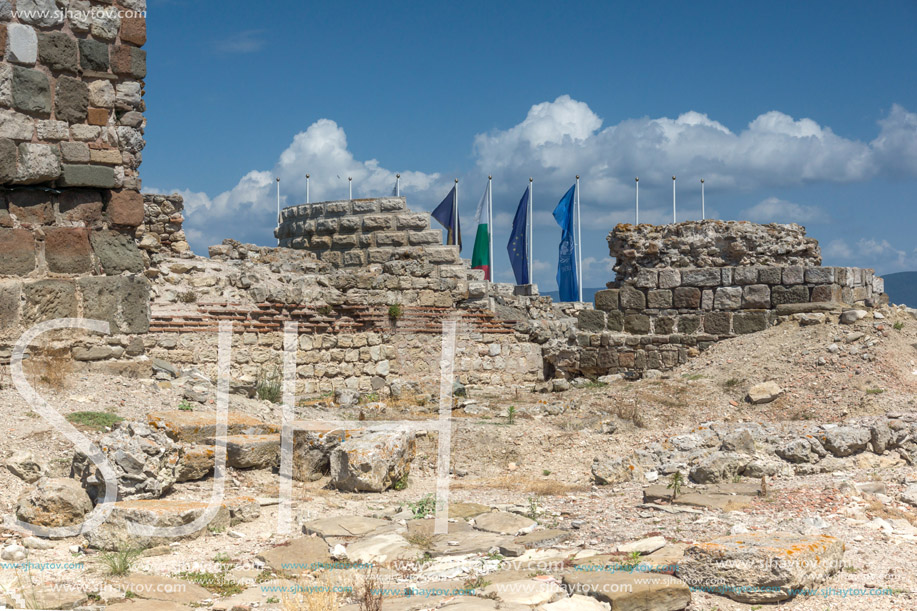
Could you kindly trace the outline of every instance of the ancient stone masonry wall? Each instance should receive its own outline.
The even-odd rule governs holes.
[[[0,335],[15,336],[22,328],[47,319],[78,316],[109,321],[115,333],[144,333],[149,325],[149,283],[140,275],[145,264],[132,236],[145,217],[138,173],[143,145],[142,80],[145,75],[145,17],[143,0],[123,0],[118,4],[92,5],[81,0],[71,1],[67,12],[50,0],[21,0],[0,3],[0,260]]]
[[[144,252],[144,258],[148,265],[156,265],[166,257],[173,255],[182,256],[193,256],[182,227],[184,220],[183,212],[184,208],[183,198],[179,195],[143,194],[144,214],[143,222],[137,229],[135,237],[140,247]]]
[[[804,227],[794,224],[776,224],[762,225],[746,222],[706,220],[656,226],[647,224],[638,225],[620,224],[607,237],[610,255],[616,259],[614,269],[618,280],[635,277],[640,268],[724,267],[758,265],[785,266],[817,266],[821,264],[821,255],[817,240],[806,236]]]
[[[460,265],[458,248],[442,245],[442,231],[430,227],[430,214],[409,211],[404,197],[388,198],[327,202],[290,207],[282,211],[281,222],[275,233],[281,247],[307,250],[317,255],[320,259],[337,267],[356,267],[398,259],[418,259],[436,265]]]

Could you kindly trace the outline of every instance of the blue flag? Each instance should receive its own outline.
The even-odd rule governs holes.
[[[559,250],[559,258],[556,278],[558,286],[560,301],[579,301],[579,290],[576,266],[574,231],[574,204],[575,184],[563,197],[553,211],[553,216],[562,229],[562,235]]]
[[[453,188],[443,201],[431,213],[432,217],[447,229],[447,245],[458,245],[460,252],[462,245],[460,224],[458,216],[456,202],[456,187]]]
[[[517,285],[525,285],[531,283],[529,276],[528,254],[527,221],[530,193],[527,187],[519,204],[514,218],[512,230],[508,244],[507,249]]]

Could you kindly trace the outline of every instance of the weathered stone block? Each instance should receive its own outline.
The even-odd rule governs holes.
[[[650,333],[650,321],[649,316],[641,314],[629,314],[624,317],[624,329],[627,333],[644,335]]]
[[[71,125],[71,135],[74,140],[84,142],[88,142],[97,140],[101,133],[101,129],[99,126],[95,126],[79,124]]]
[[[104,126],[108,124],[109,118],[109,110],[104,108],[88,108],[87,120],[90,125]],[[121,160],[119,152],[118,159],[115,164],[119,163]],[[116,152],[117,152],[117,149],[112,149]]]
[[[606,289],[595,292],[595,308],[604,311],[609,311],[618,310],[619,306],[618,296],[619,294],[619,289]]]
[[[53,71],[77,72],[78,66],[78,49],[76,39],[62,32],[49,32],[38,34],[38,57],[41,63]]]
[[[716,290],[714,304],[714,309],[721,310],[733,310],[741,308],[743,291],[742,287],[723,287]]]
[[[701,292],[698,288],[690,287],[679,287],[674,290],[674,307],[681,309],[699,309],[701,305]]]
[[[7,138],[0,138],[0,184],[4,184],[10,182],[15,178],[17,171],[18,150],[14,141]]]
[[[51,112],[51,93],[48,78],[43,72],[14,65],[12,76],[12,100],[14,108],[26,113],[43,116],[48,116]]]
[[[19,160],[16,181],[21,184],[34,184],[56,180],[61,175],[61,167],[59,155],[59,149],[56,145],[32,143],[19,143]]]
[[[335,250],[349,250],[357,248],[357,236],[353,235],[337,235],[332,238],[332,248]]]
[[[66,273],[71,274],[92,271],[92,260],[88,234],[88,229],[73,227],[54,227],[45,230],[45,256],[49,271],[53,273]]]
[[[144,207],[142,195],[138,191],[122,190],[120,191],[112,191],[107,211],[108,217],[112,224],[136,227],[143,223],[144,215]]]
[[[18,140],[31,141],[34,134],[34,125],[32,119],[26,115],[17,112],[12,110],[0,110],[0,137]]]
[[[758,275],[757,268],[749,266],[733,267],[733,283],[739,285],[746,285],[758,283]]]
[[[16,0],[17,15],[24,22],[42,27],[60,26],[64,21],[64,14],[55,3],[55,0]]]
[[[131,236],[112,231],[96,231],[91,234],[90,239],[93,250],[101,266],[103,273],[113,275],[119,274],[125,271],[133,273],[139,273],[143,271],[144,267],[143,259],[139,249]]]
[[[80,55],[80,66],[85,70],[100,72],[107,72],[110,66],[109,57],[109,46],[105,43],[89,39],[80,39],[78,44]]]
[[[86,120],[89,101],[89,87],[79,79],[63,76],[57,80],[55,88],[55,115],[57,119],[71,123],[81,123]]]
[[[108,148],[98,149],[92,148],[90,151],[90,163],[93,164],[116,165],[121,165],[123,162],[123,157],[121,151],[115,148]]]
[[[371,214],[379,211],[378,203],[374,200],[357,200],[352,202],[352,209],[354,214]]]
[[[341,233],[353,233],[360,230],[362,223],[358,218],[352,217],[344,217],[339,220],[337,231]]]
[[[343,266],[352,267],[363,266],[367,264],[366,255],[363,251],[359,250],[353,250],[355,251],[343,252]]]
[[[89,91],[89,99],[91,106],[110,109],[114,107],[116,95],[115,90],[110,81],[104,79],[100,79],[88,83]]]
[[[377,247],[386,247],[403,246],[407,245],[407,237],[405,233],[397,232],[378,232],[373,235]]]
[[[75,283],[68,280],[42,280],[24,284],[25,305],[23,312],[23,320],[29,325],[51,319],[73,317],[77,315]]]
[[[351,206],[351,202],[347,201],[340,201],[336,202],[332,202],[325,204],[325,208],[324,212],[326,216],[342,216],[351,214],[352,207]]]
[[[397,219],[396,225],[399,230],[416,230],[418,231],[428,229],[430,226],[429,216],[425,214],[415,214],[413,215],[400,215],[396,217]]]
[[[658,284],[659,288],[666,289],[674,288],[681,285],[681,272],[677,269],[666,268],[659,270]]]
[[[145,142],[140,131],[136,129],[122,126],[118,126],[116,129],[121,149],[136,154],[141,152],[145,146]]]
[[[36,268],[36,252],[34,239],[30,231],[23,229],[0,229],[0,275],[27,275]]]
[[[38,38],[36,32],[32,27],[22,24],[12,23],[7,26],[7,35],[6,58],[9,61],[20,64],[29,65],[34,65],[38,57]]]
[[[128,42],[140,46],[144,45],[147,37],[146,26],[146,18],[137,16],[124,16],[121,21],[120,37],[123,42]]]
[[[758,282],[761,283],[770,285],[781,284],[782,280],[782,268],[778,267],[758,267]]]
[[[838,302],[842,301],[842,287],[835,284],[826,284],[813,287],[811,291],[811,302]]]
[[[782,284],[789,285],[802,284],[804,281],[804,272],[805,268],[802,266],[788,266],[783,268],[782,273]]]
[[[90,160],[90,150],[87,144],[82,142],[62,142],[60,145],[62,160],[65,163],[88,163]]]
[[[63,164],[60,182],[61,186],[76,187],[86,187],[111,188],[115,188],[115,175],[113,167],[97,165],[83,165]]]
[[[69,140],[70,136],[69,126],[65,121],[51,120],[41,120],[37,122],[37,133],[39,140],[54,141]]]
[[[748,309],[767,309],[771,307],[771,297],[769,285],[758,284],[750,285],[744,287],[742,299],[742,307]]]
[[[790,303],[805,303],[809,301],[809,295],[808,288],[803,285],[795,285],[790,287],[780,286],[773,286],[771,292],[771,303],[775,306]]]
[[[119,293],[120,303],[120,314],[119,328],[122,333],[137,334],[149,332],[150,312],[150,283],[144,276],[140,275],[120,276],[121,286]]]
[[[646,308],[646,299],[644,293],[638,289],[630,285],[624,285],[619,290],[620,307],[625,310],[642,310]]]
[[[14,327],[19,323],[19,316],[21,292],[21,283],[17,281],[4,281],[0,283],[0,329],[6,329]]]
[[[605,330],[606,326],[606,315],[604,311],[598,310],[582,310],[578,313],[577,320],[577,326],[580,330],[590,332],[600,332]]]
[[[733,329],[736,334],[744,334],[761,331],[767,328],[767,312],[742,312],[736,314],[733,318]]]
[[[687,286],[699,287],[718,286],[721,284],[721,274],[719,268],[697,268],[695,269],[686,269],[681,271],[682,281],[682,285]]]
[[[653,321],[653,333],[658,334],[670,334],[674,333],[676,320],[674,316],[658,316]]]
[[[706,289],[702,291],[701,300],[701,309],[708,311],[713,309],[714,305],[715,295],[714,291],[711,289]]]
[[[805,282],[811,284],[826,284],[833,283],[835,279],[834,267],[807,267],[805,270]]]
[[[700,325],[700,317],[696,315],[685,315],[677,317],[677,331],[682,334],[689,335],[696,333]]]
[[[407,233],[408,241],[410,245],[416,245],[439,244],[442,240],[442,233],[438,230],[429,230],[425,231],[412,231]]]
[[[53,207],[50,194],[45,191],[26,189],[12,191],[8,195],[9,210],[21,223],[34,224],[52,224],[54,220]]]
[[[618,310],[607,311],[606,327],[609,331],[618,332],[622,332],[624,328],[624,313]]]
[[[381,212],[395,212],[403,210],[406,208],[406,201],[404,197],[393,198],[386,198],[379,201],[379,207]]]
[[[0,106],[8,108],[12,106],[12,84],[13,66],[8,63],[2,63],[0,66]],[[1,52],[4,47],[0,47],[0,52]]]
[[[654,309],[662,309],[671,308],[673,303],[673,296],[671,290],[656,289],[648,291],[648,307]]]
[[[394,229],[395,221],[395,217],[386,215],[371,215],[363,218],[363,232],[369,232],[386,231]]]
[[[91,24],[90,29],[93,36],[102,40],[108,41],[112,41],[116,39],[120,30],[121,20],[117,9],[113,7],[108,7],[104,9],[96,8],[90,15]]]
[[[657,270],[653,269],[642,268],[637,272],[635,280],[635,285],[640,288],[656,288],[658,285],[658,274]]]
[[[712,312],[704,314],[704,332],[713,335],[721,336],[730,334],[731,322],[733,314],[729,312]]]
[[[103,204],[101,195],[99,191],[69,189],[61,192],[58,205],[61,214],[64,220],[84,223],[89,226],[100,221],[102,216]]]

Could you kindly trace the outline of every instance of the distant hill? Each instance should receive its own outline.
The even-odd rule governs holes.
[[[587,288],[583,287],[583,298],[584,302],[594,303],[594,297],[596,292],[604,289],[606,287],[591,288]],[[540,294],[550,296],[555,302],[559,301],[559,291],[551,291],[547,292],[543,292]]]
[[[917,271],[909,271],[890,274],[882,276],[885,281],[885,291],[889,296],[890,302],[894,304],[904,304],[917,309]]]

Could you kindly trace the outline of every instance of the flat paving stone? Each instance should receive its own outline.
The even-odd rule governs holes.
[[[612,571],[574,571],[563,574],[563,581],[571,593],[588,595],[610,604],[613,610],[680,611],[688,607],[691,601],[691,592],[688,586],[680,580],[669,575]]]
[[[338,516],[309,521],[303,525],[303,533],[308,534],[316,534],[324,538],[331,537],[362,537],[380,528],[390,525],[390,521],[368,517],[350,516]]]
[[[302,537],[293,540],[286,544],[262,551],[256,556],[276,573],[281,574],[293,575],[318,570],[319,565],[329,565],[331,561],[327,543],[319,537]]]
[[[186,604],[198,603],[203,600],[215,598],[213,594],[208,590],[196,584],[186,581],[158,575],[133,575],[114,581],[116,587],[123,591],[129,590],[139,598],[160,601],[165,601]]]
[[[533,520],[524,516],[512,513],[500,511],[496,511],[476,516],[474,525],[476,529],[488,532],[512,535],[524,534],[523,531],[534,528],[537,523]]]
[[[216,412],[203,412],[174,410],[168,411],[155,412],[148,415],[147,419],[150,426],[163,431],[173,440],[189,443],[199,442],[217,436],[216,423],[217,416]],[[259,419],[249,415],[236,412],[229,412],[227,418],[227,435],[240,435],[273,434],[280,432],[279,426],[264,422]]]

